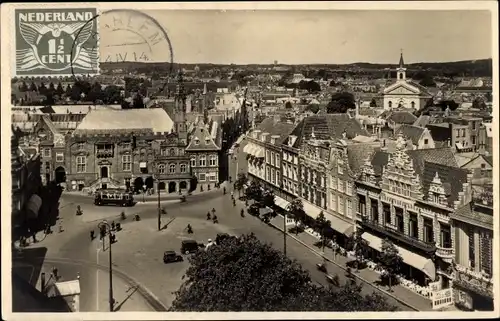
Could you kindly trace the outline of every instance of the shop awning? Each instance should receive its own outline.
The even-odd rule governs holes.
[[[304,200],[302,200],[304,210],[307,215],[314,219],[316,219],[321,211],[323,211],[324,214],[325,212],[326,211],[320,208]]]
[[[405,263],[423,272],[433,281],[435,280],[436,276],[435,266],[431,259],[426,258],[418,254],[414,253],[396,245],[396,247],[398,250]],[[380,252],[382,247],[382,239],[367,232],[362,234],[362,238],[368,242],[370,247]]]
[[[274,202],[275,200],[275,205],[285,210],[287,210],[290,203],[286,200],[278,196],[275,196]]]
[[[42,204],[42,200],[39,195],[33,194],[27,203],[26,207],[27,213],[29,218],[35,218],[37,217]]]
[[[461,142],[458,142],[455,144],[456,148],[462,150],[460,149],[464,149],[464,147]]]
[[[273,210],[268,207],[264,207],[266,208],[260,208],[259,211],[259,215],[265,215],[273,212]]]
[[[251,152],[250,152],[252,148],[253,145],[252,144],[248,144],[243,148],[243,152],[247,154],[251,154]]]
[[[333,215],[324,211],[323,211],[325,218],[331,222],[331,228],[347,236],[351,236],[354,231],[354,224],[345,221],[340,218]]]

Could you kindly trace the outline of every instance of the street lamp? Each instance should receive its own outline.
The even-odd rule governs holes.
[[[112,280],[112,238],[111,227],[109,223],[105,220],[101,221],[98,225],[99,230],[109,234],[109,305],[110,313],[114,311],[113,285]],[[103,249],[105,242],[105,238],[103,238]]]

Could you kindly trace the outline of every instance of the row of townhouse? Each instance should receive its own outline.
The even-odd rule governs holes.
[[[407,150],[404,137],[400,134],[395,145],[389,149],[380,141],[358,137],[369,135],[356,120],[344,114],[308,116],[297,124],[281,123],[269,117],[248,134],[248,142],[244,149],[247,154],[249,177],[260,181],[275,192],[277,206],[286,209],[290,201],[297,197],[302,199],[306,213],[313,221],[322,211],[330,222],[338,243],[343,246],[354,231],[359,231],[371,248],[370,257],[375,262],[383,239],[389,239],[396,245],[403,260],[402,275],[415,284],[433,291],[449,290],[453,293],[454,301],[469,309],[491,309],[493,304],[492,259],[492,237],[493,223],[492,198],[479,200],[479,194],[475,192],[470,172],[457,166],[453,148],[442,148],[415,150]]]

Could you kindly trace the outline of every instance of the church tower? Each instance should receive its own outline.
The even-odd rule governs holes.
[[[187,142],[187,136],[186,113],[186,94],[184,86],[183,73],[180,69],[178,74],[177,79],[176,91],[174,101],[174,114],[173,116],[174,128],[178,135],[180,139]]]
[[[401,51],[400,59],[399,61],[399,65],[397,69],[397,81],[399,82],[406,81],[406,69],[404,66],[403,52]]]

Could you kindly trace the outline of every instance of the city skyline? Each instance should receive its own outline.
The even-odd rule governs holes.
[[[492,17],[490,11],[409,11],[318,10],[312,11],[227,11],[203,10],[161,11],[145,11],[164,27],[172,44],[174,55],[174,62],[182,63],[247,64],[271,64],[276,60],[281,64],[346,64],[362,62],[388,64],[397,64],[402,49],[406,63],[435,62],[447,62],[486,59],[492,58],[492,38],[491,23]],[[422,51],[422,47],[435,49]],[[259,33],[258,29],[265,30],[265,34]],[[289,32],[291,24],[295,32]]]

